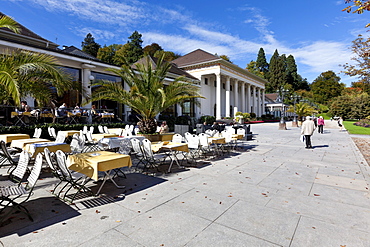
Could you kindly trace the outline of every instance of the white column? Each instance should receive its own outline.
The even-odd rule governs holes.
[[[245,112],[246,112],[250,113],[251,111],[251,85],[249,84],[247,84],[246,103],[247,101],[246,108],[247,108]]]
[[[230,117],[230,77],[227,76],[226,79],[226,83],[225,87],[226,86],[225,90],[226,90],[225,100],[226,110],[225,108],[226,117]]]
[[[216,74],[216,115],[216,119],[221,119],[221,74]]]
[[[246,113],[244,112],[249,112],[247,111],[246,110],[246,101],[245,88],[245,84],[246,83],[242,82],[241,87],[241,91],[242,103],[241,112]]]
[[[256,86],[252,87],[254,88],[253,91],[253,112],[257,114],[255,115],[258,116],[257,113],[258,115],[257,108],[257,94],[256,96],[257,92],[257,88]]]
[[[182,116],[182,108],[180,104],[176,104],[176,109],[177,107],[176,111],[177,109],[177,116]]]
[[[266,114],[265,109],[265,92],[266,91],[262,90],[262,115]]]
[[[234,115],[235,117],[235,113],[238,111],[242,110],[241,109],[239,110],[239,106],[238,93],[238,80],[235,80],[234,85]]]
[[[257,88],[257,116],[260,117],[261,115],[261,100],[260,96],[261,96],[260,92],[260,88]]]

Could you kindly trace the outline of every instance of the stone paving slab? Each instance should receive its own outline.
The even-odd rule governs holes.
[[[197,167],[175,168],[171,174],[157,174],[153,176],[137,173],[127,173],[127,179],[117,177],[117,183],[125,185],[126,189],[118,189],[108,181],[102,190],[103,196],[82,198],[73,205],[62,202],[54,197],[51,192],[57,180],[46,173],[38,182],[36,190],[30,201],[25,204],[33,216],[35,221],[31,222],[22,214],[14,214],[0,230],[0,239],[2,246],[49,246],[54,244],[61,246],[210,246],[370,246],[370,196],[369,192],[370,168],[346,131],[340,131],[335,122],[326,121],[324,134],[315,133],[313,137],[313,149],[305,149],[304,144],[299,141],[300,128],[292,127],[287,122],[288,130],[278,130],[278,123],[269,123],[250,125],[254,134],[254,139],[247,142],[236,152],[220,158],[199,162]],[[95,192],[101,182],[89,184]],[[5,174],[7,169],[0,169],[0,174]]]

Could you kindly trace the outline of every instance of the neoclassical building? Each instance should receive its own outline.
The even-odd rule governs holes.
[[[243,112],[254,113],[258,116],[264,115],[265,84],[267,81],[219,57],[200,49],[198,49],[172,61],[179,68],[184,70],[201,81],[201,94],[207,99],[201,99],[201,107],[195,107],[196,116],[199,117],[203,115],[212,115],[219,119],[223,117],[233,117],[237,111]]]

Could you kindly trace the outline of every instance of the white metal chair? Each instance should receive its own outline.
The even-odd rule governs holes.
[[[40,138],[42,133],[42,129],[40,128],[35,128],[35,129],[34,133],[33,138]]]
[[[103,126],[103,129],[104,133],[109,134],[109,131],[107,126]]]
[[[134,138],[130,140],[133,152],[132,154],[133,154],[138,161],[137,165],[136,163],[136,168],[140,167],[139,166],[139,164],[143,164],[143,165],[145,169],[145,157],[144,155],[141,141],[135,138]]]
[[[200,156],[200,141],[198,136],[196,135],[190,135],[192,134],[185,136],[187,137],[186,140],[188,145],[189,153],[191,157],[195,163],[195,164],[197,163],[196,158]]]
[[[76,197],[76,196],[82,192],[86,193],[89,195],[93,195],[92,191],[87,187],[86,188],[86,184],[90,179],[90,178],[83,174],[69,170],[67,166],[66,156],[64,152],[60,150],[56,150],[56,161],[57,166],[61,173],[61,179],[66,183],[60,190],[58,194],[54,191],[58,198],[68,202],[73,203],[73,202]],[[69,191],[73,188],[77,190],[72,196],[68,196]],[[61,193],[63,193],[64,191],[64,194],[61,198]]]
[[[103,126],[99,125],[98,126],[98,130],[100,134],[104,134],[104,131]]]
[[[58,132],[58,133],[55,140],[55,143],[64,143],[66,138],[66,135],[63,133],[59,131]]]
[[[152,142],[147,139],[144,139],[142,142],[143,151],[144,155],[144,159],[146,164],[144,169],[146,169],[151,168],[149,167],[156,168],[158,172],[159,171],[158,166],[164,163],[165,159],[169,156],[168,155],[162,154],[154,154],[152,150],[151,143]]]
[[[4,216],[3,214],[0,220],[0,224],[4,220],[14,211],[23,211],[28,217],[32,221],[34,221],[28,210],[23,204],[28,200],[33,193],[32,192],[41,172],[43,158],[40,152],[36,157],[34,166],[29,176],[25,185],[18,185],[6,187],[1,187],[0,189],[1,195],[0,204],[2,208],[0,210],[0,215],[7,208],[11,207],[11,208]],[[22,197],[23,195],[27,195],[26,197]]]
[[[176,133],[177,134],[174,134],[172,138],[172,142],[177,143],[182,143],[183,139],[183,138],[180,134]]]
[[[20,154],[19,156],[19,160],[15,168],[11,171],[9,175],[9,179],[7,180],[0,181],[0,188],[3,187],[14,186],[18,186],[21,184],[22,180],[24,177],[28,168],[30,157],[29,153],[27,151],[23,150]]]
[[[208,137],[208,135],[204,133],[200,133],[198,136],[199,138],[200,148],[200,152],[204,155],[202,156],[206,157],[208,153],[212,152],[215,157],[215,150],[209,142]]]

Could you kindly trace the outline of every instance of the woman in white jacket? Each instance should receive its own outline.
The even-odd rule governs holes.
[[[313,134],[316,127],[310,116],[307,116],[305,121],[303,123],[301,129],[301,135],[304,135],[305,137],[306,148],[313,148],[311,142],[311,137]]]

